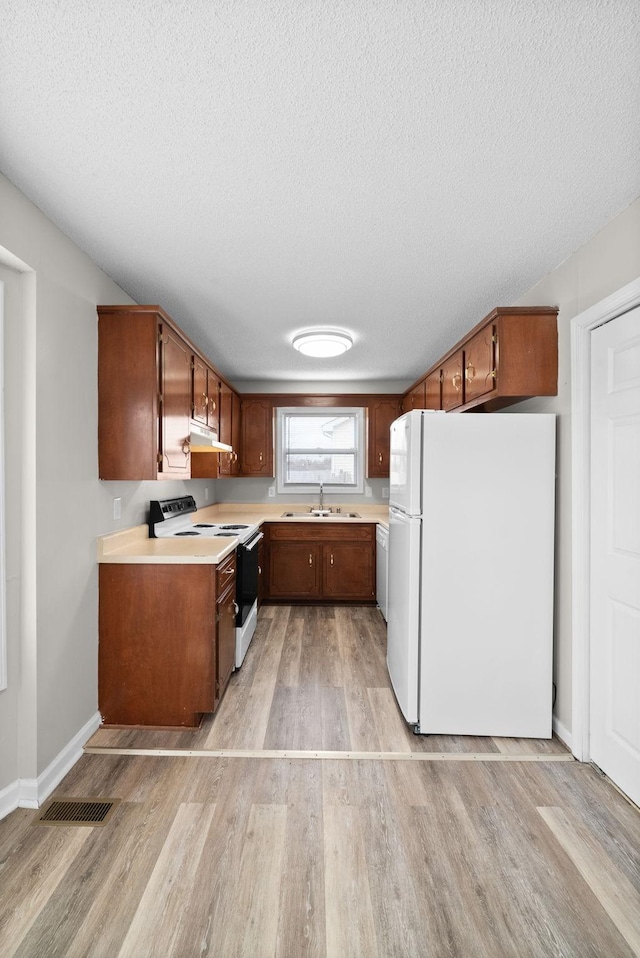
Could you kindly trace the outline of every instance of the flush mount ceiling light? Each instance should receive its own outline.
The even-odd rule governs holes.
[[[338,330],[327,330],[317,329],[303,332],[296,335],[292,341],[293,347],[305,355],[320,358],[335,357],[347,351],[353,344],[353,339],[348,333]]]

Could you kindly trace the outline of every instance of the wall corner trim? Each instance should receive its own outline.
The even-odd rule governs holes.
[[[4,818],[17,807],[38,809],[82,755],[83,747],[87,741],[101,725],[101,715],[97,711],[74,736],[41,774],[38,778],[16,780],[0,792],[0,819]]]

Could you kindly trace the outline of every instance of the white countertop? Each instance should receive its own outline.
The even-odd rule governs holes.
[[[236,548],[238,542],[237,537],[219,538],[187,537],[149,538],[147,524],[98,537],[97,556],[99,563],[188,564],[218,564]],[[229,504],[221,503],[199,509],[193,516],[193,521],[224,523],[242,522],[260,525],[265,522],[307,522],[316,524],[339,523],[378,523],[388,528],[388,508],[384,506],[366,506],[359,505],[343,507],[345,511],[357,511],[360,518],[349,518],[337,513],[322,517],[306,516],[283,517],[282,512],[304,509],[301,505]]]

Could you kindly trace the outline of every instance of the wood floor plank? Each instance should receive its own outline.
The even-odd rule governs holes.
[[[281,884],[275,958],[323,958],[326,954],[324,867],[324,837],[322,791],[322,772],[317,763],[311,761],[306,763],[296,763],[289,766],[285,847],[283,866],[284,879]]]
[[[603,907],[620,933],[625,939],[635,955],[640,955],[640,881],[636,886],[615,866],[591,833],[570,809],[548,808],[538,808],[539,813]]]
[[[305,620],[301,617],[290,617],[285,631],[277,678],[277,686],[288,686],[295,687],[300,684],[300,666],[302,650],[302,643],[305,630]]]
[[[640,888],[640,815],[594,768],[576,763],[557,741],[506,740],[468,736],[414,736],[397,709],[385,667],[385,627],[377,610],[370,607],[273,606],[261,609],[258,628],[242,669],[233,675],[219,711],[193,730],[100,730],[91,741],[110,745],[85,754],[57,788],[56,796],[104,795],[123,799],[113,818],[103,829],[30,828],[31,811],[19,809],[0,825],[0,955],[4,958],[2,931],[10,920],[13,958],[115,958],[123,948],[144,958],[188,958],[208,955],[284,958],[334,958],[352,954],[428,958],[629,958],[637,954],[636,926]]]
[[[351,686],[345,693],[345,709],[347,718],[351,748],[357,751],[381,751],[381,746],[371,702],[366,688]]]
[[[81,848],[91,835],[91,828],[44,827],[37,829],[42,833],[31,841],[26,841],[30,837],[25,835],[26,854],[21,854],[19,849],[15,849],[8,864],[1,871],[3,893],[0,899],[0,953],[5,958],[12,958],[43,909],[57,889],[66,872],[73,864]]]
[[[327,954],[349,958],[374,958],[384,953],[378,952],[365,852],[365,842],[360,809],[352,806],[328,805],[324,810],[324,852],[326,931]]]
[[[217,792],[215,812],[192,884],[192,894],[184,904],[184,917],[174,945],[175,958],[181,958],[193,955],[224,955],[221,946],[227,923],[235,912],[239,869],[257,787],[266,763],[258,761],[241,761],[228,764]]]
[[[411,751],[406,724],[402,720],[393,692],[390,688],[368,688],[368,694],[381,751],[406,752]]]
[[[154,868],[133,920],[118,954],[118,958],[139,958],[140,954],[175,955],[174,946],[179,933],[185,902],[189,898],[205,840],[215,809],[213,805],[183,804],[179,807],[165,844]]]
[[[350,749],[351,745],[350,732],[345,697],[343,688],[337,687],[324,687],[320,689],[321,697],[320,707],[321,711],[320,717],[322,733],[322,749],[329,751],[345,751]]]
[[[272,958],[276,949],[281,881],[283,877],[283,865],[287,810],[282,806],[253,805],[244,841],[231,912],[227,917],[223,935],[220,939],[219,954],[252,958]]]

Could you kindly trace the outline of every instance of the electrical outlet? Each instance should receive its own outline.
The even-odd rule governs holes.
[[[372,497],[372,491],[371,487],[367,486],[365,488],[365,496],[369,498]]]
[[[271,497],[275,497],[275,488],[274,486],[270,486],[268,489],[268,496]]]
[[[117,520],[121,518],[122,511],[122,501],[121,497],[115,497],[113,500],[113,519]]]
[[[388,499],[389,497],[389,488],[387,487],[383,487],[382,490],[382,495],[383,499]]]
[[[208,501],[209,497],[209,488],[206,486],[205,485],[204,492],[204,500],[207,501]]]

